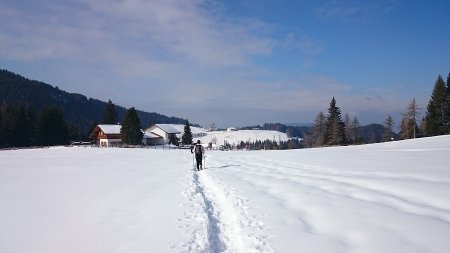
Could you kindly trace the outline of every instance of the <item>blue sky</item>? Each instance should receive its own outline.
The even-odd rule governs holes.
[[[204,0],[69,0],[65,1],[49,0],[0,0],[0,68],[7,69],[30,78],[46,82],[65,90],[104,100],[111,99],[114,103],[147,111],[185,118],[205,126],[213,122],[222,127],[261,124],[265,122],[312,122],[320,111],[326,112],[333,95],[344,114],[355,116],[364,124],[382,123],[389,114],[399,121],[400,115],[414,97],[419,104],[423,116],[436,78],[439,74],[446,77],[450,70],[450,1],[410,1],[388,0],[372,1],[234,0],[226,1]]]

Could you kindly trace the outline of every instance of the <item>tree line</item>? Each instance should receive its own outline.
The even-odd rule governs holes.
[[[419,137],[426,137],[450,134],[450,72],[447,77],[447,82],[439,75],[435,82],[431,96],[427,106],[425,115],[420,119],[421,110],[414,99],[409,103],[406,110],[402,115],[400,126],[399,139],[409,139]],[[386,119],[386,124],[389,122]]]
[[[84,140],[88,137],[81,134],[78,128],[68,123],[65,119],[65,115],[62,108],[54,107],[47,107],[37,113],[32,107],[22,104],[17,105],[4,105],[0,106],[0,148],[23,147],[43,146],[68,145],[71,140]],[[142,144],[142,134],[140,120],[134,107],[128,109],[123,121],[121,130],[122,138],[122,142],[129,145],[137,145]],[[109,100],[100,124],[117,124],[118,120],[117,116],[117,112],[113,103]],[[91,127],[91,132],[97,124]]]
[[[254,142],[246,141],[247,142],[241,141],[240,143],[236,144],[230,144],[226,142],[225,143],[224,148],[227,149],[250,150],[277,150],[298,149],[303,148],[303,144],[302,143],[299,139],[295,138],[291,139],[289,139],[286,141],[267,140],[261,141],[263,140],[258,140]]]
[[[447,82],[439,75],[435,83],[431,97],[427,107],[426,115],[420,120],[420,109],[414,99],[409,103],[402,117],[399,127],[400,130],[397,136],[394,131],[395,123],[393,118],[390,114],[383,123],[383,130],[380,139],[375,136],[371,137],[370,142],[384,142],[396,139],[408,139],[412,138],[450,134],[450,72],[447,78]],[[333,96],[326,116],[322,111],[316,117],[313,126],[308,134],[305,135],[304,146],[309,147],[361,144],[365,143],[359,122],[356,116],[352,118],[347,114],[343,120],[342,113],[340,109],[336,104],[336,100]]]
[[[75,138],[79,133],[75,127],[69,125],[64,119],[64,113],[60,108],[52,107],[47,107],[38,112],[34,111],[32,107],[27,106],[23,105],[9,106],[0,106],[0,148],[11,147],[51,146],[54,145],[64,145],[68,144],[70,138]]]
[[[240,128],[242,130],[250,130],[254,129],[267,130],[272,130],[281,132],[286,133],[288,138],[297,137],[303,138],[305,134],[309,131],[310,127],[306,126],[288,126],[284,124],[278,123],[264,123],[261,127],[260,125],[252,126],[248,126]]]

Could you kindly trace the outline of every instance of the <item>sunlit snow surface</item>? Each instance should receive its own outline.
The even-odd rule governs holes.
[[[280,151],[211,151],[206,154],[206,170],[197,173],[192,168],[192,157],[188,150],[164,150],[101,148],[57,148],[29,150],[0,151],[0,252],[252,252],[450,252],[450,136],[360,146]]]

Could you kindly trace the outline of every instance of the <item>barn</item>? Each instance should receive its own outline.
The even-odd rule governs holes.
[[[173,125],[169,124],[156,124],[149,127],[144,131],[146,136],[147,135],[151,137],[146,140],[148,142],[144,144],[151,145],[160,145],[169,144],[171,139],[182,133],[180,131],[176,129]]]

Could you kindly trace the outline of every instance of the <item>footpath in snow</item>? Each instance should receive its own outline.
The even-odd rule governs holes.
[[[192,238],[184,245],[182,251],[189,252],[273,252],[273,250],[267,243],[266,238],[262,236],[263,228],[263,223],[250,216],[248,211],[247,200],[240,196],[233,190],[219,182],[217,178],[210,174],[208,170],[203,170],[199,172],[192,168],[189,172],[185,179],[185,183],[186,187],[183,193],[187,200],[184,206],[185,211],[182,219],[179,219],[180,223],[186,234],[190,234]]]

